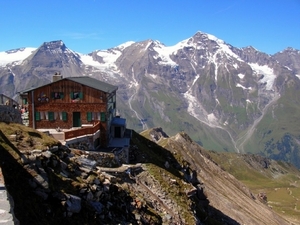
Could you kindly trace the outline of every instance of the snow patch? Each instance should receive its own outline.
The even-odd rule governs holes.
[[[245,75],[240,73],[239,75],[238,73],[238,77],[241,79],[242,79],[246,76]]]
[[[93,60],[92,56],[88,55],[80,55],[80,58],[83,63],[87,65],[90,65],[96,67],[101,67],[102,65],[102,64],[94,60]]]
[[[33,48],[29,47],[28,48],[24,48],[13,50],[6,51],[4,52],[0,52],[0,66],[4,66],[10,63],[18,61],[22,61],[31,55],[36,49],[37,48]]]
[[[276,74],[275,76],[273,69],[271,68],[266,65],[262,66],[257,64],[258,63],[249,63],[249,64],[254,71],[256,71],[257,75],[263,75],[263,78],[258,82],[262,83],[266,83],[266,90],[272,90],[273,85],[276,78]]]
[[[232,66],[236,69],[238,68],[238,64],[234,63]]]
[[[110,65],[115,65],[116,60],[120,57],[122,53],[121,51],[108,50],[105,50],[97,52],[97,55],[103,58],[104,63]]]
[[[249,87],[247,88],[240,84],[236,84],[236,87],[241,87],[242,89],[251,90],[253,88]]]
[[[296,78],[297,76],[300,80],[300,75],[296,74]]]
[[[96,61],[89,55],[80,55],[81,59],[81,60],[84,64],[89,65],[95,67],[104,71],[109,69],[110,70],[117,70],[117,66],[115,64],[116,60],[121,56],[122,52],[118,49],[117,48],[123,49],[127,46],[129,46],[131,42],[127,43],[125,43],[121,45],[119,45],[116,49],[102,50],[97,52],[97,55],[103,58],[104,63],[99,63],[101,62]]]
[[[189,39],[186,39],[178,43],[173,46],[170,46],[168,47],[162,44],[157,44],[154,48],[154,50],[159,54],[155,57],[156,59],[160,57],[161,59],[161,61],[159,61],[159,64],[164,65],[178,66],[178,64],[171,59],[170,56],[173,54],[177,54],[177,52],[185,47],[192,47],[196,49],[196,48],[200,49],[199,48],[195,42],[194,44],[189,37]]]
[[[173,53],[173,52],[177,51],[177,47],[174,46],[168,47],[165,46],[160,44],[155,46],[154,49],[158,54],[158,56],[156,58],[160,57],[161,59],[162,60],[158,62],[159,64],[164,65],[178,66],[178,64],[173,61],[170,57]]]
[[[130,46],[136,42],[133,41],[130,41],[126,42],[122,44],[121,44],[118,46],[116,47],[119,48],[121,50],[122,50]]]
[[[215,41],[220,46],[220,50],[233,57],[234,58],[235,58],[240,61],[242,61],[239,56],[235,54],[235,53],[231,51],[229,47],[223,40],[219,39],[213,35],[209,34],[207,34],[208,39]]]
[[[211,63],[215,64],[215,81],[217,81],[219,63],[218,62],[218,57],[230,56],[231,57],[239,61],[244,61],[230,49],[229,45],[228,45],[222,40],[221,40],[210,34],[206,34],[208,39],[209,39],[216,42],[219,47],[214,53],[212,56],[208,56],[208,62]],[[237,63],[232,65],[237,69],[238,67]]]
[[[293,70],[287,66],[283,66],[286,68],[291,71]]]
[[[153,74],[147,74],[150,76],[154,79],[158,78],[157,77],[157,75]]]

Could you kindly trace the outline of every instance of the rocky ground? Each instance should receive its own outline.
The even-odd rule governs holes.
[[[21,224],[147,224],[289,224],[276,214],[259,198],[253,195],[250,190],[214,163],[200,146],[190,140],[187,135],[181,134],[168,138],[164,135],[151,133],[157,139],[161,139],[166,143],[164,147],[134,132],[130,149],[130,165],[119,165],[112,153],[89,152],[60,146],[54,142],[47,146],[43,145],[44,136],[33,130],[27,130],[17,137],[0,132],[1,143],[0,152],[1,165],[8,191],[13,197],[15,204],[14,212]],[[32,139],[27,138],[29,133]]]

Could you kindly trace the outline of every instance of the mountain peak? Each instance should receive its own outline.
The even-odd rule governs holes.
[[[211,34],[206,33],[198,31],[193,37],[195,39],[201,39],[203,41],[207,41],[209,40],[214,41],[218,43],[223,43],[221,44],[225,43],[224,41]]]
[[[133,41],[130,41],[126,42],[117,46],[116,48],[120,49],[121,50],[122,50],[130,46],[136,42]]]
[[[300,50],[298,50],[292,47],[287,47],[287,48],[280,52],[280,53],[284,53],[285,52],[291,54],[300,54]]]
[[[65,45],[63,41],[59,40],[56,41],[44,42],[40,48],[49,49],[49,50],[60,49],[64,51],[67,47]]]
[[[154,47],[161,47],[165,45],[160,42],[161,41],[149,39],[145,41],[147,47],[145,48]]]
[[[244,51],[254,53],[260,53],[260,51],[252,46],[248,46],[241,49]]]

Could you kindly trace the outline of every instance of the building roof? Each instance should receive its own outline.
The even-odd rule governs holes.
[[[112,120],[111,124],[117,126],[124,126],[125,128],[126,124],[126,119],[124,118],[116,117],[115,116]]]
[[[68,77],[60,79],[51,83],[55,83],[58,82],[62,80],[70,80],[83,85],[99,90],[107,93],[111,93],[117,90],[118,88],[118,87],[104,82],[91,77],[85,76],[82,76],[78,77]],[[47,84],[25,90],[20,92],[21,93],[25,93],[47,85],[52,84],[50,83]]]
[[[71,80],[78,83],[83,84],[83,85],[91,87],[95,89],[103,91],[107,93],[111,93],[117,90],[118,88],[118,87],[101,81],[94,78],[92,78],[87,76],[84,76],[80,77],[68,77],[63,79],[66,79]]]

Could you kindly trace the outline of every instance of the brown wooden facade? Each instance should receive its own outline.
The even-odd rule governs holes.
[[[49,84],[35,88],[23,91],[21,94],[22,102],[26,102],[29,115],[29,126],[38,129],[69,129],[78,127],[82,127],[94,125],[100,122],[100,145],[104,147],[108,145],[110,137],[110,126],[111,122],[116,115],[116,93],[117,87],[89,77],[68,77],[70,78],[57,79],[53,82]]]

